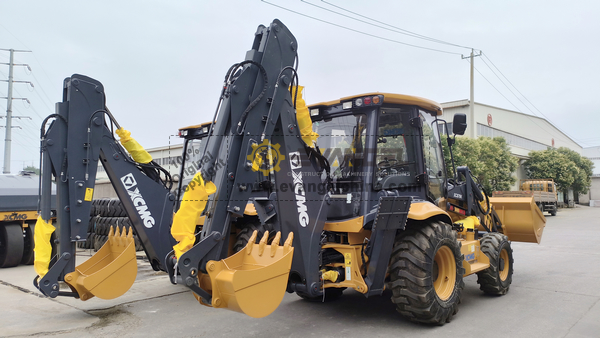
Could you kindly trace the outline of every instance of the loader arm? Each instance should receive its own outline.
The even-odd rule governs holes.
[[[501,232],[513,241],[540,243],[546,220],[542,213],[536,206],[532,196],[516,197],[489,197],[480,185],[476,183],[468,167],[460,165],[457,169],[457,175],[449,186],[448,195],[447,210],[453,213],[456,218],[460,219],[470,216],[474,216],[481,221],[479,225],[480,230],[487,232]]]
[[[42,137],[42,167],[41,216],[43,221],[48,222],[51,198],[49,189],[52,179],[57,183],[57,238],[59,245],[58,255],[46,274],[39,272],[39,288],[46,296],[55,297],[63,294],[88,299],[94,295],[102,298],[119,296],[118,292],[110,291],[108,295],[100,289],[119,289],[124,293],[131,285],[136,276],[135,250],[129,246],[132,233],[114,233],[107,243],[107,249],[102,249],[81,266],[76,267],[76,242],[86,240],[93,193],[99,160],[103,165],[118,196],[122,202],[154,270],[165,270],[165,260],[175,242],[169,233],[173,212],[175,197],[167,183],[162,181],[154,163],[139,163],[132,159],[115,138],[111,129],[116,122],[105,106],[104,90],[101,83],[88,77],[76,74],[64,80],[63,101],[57,104],[57,113],[50,116],[55,119]],[[66,281],[75,292],[66,294],[59,292],[58,281]],[[36,246],[46,244],[36,238]]]

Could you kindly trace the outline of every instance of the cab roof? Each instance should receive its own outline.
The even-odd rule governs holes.
[[[181,130],[195,129],[206,126],[209,126],[213,123],[211,122],[206,122],[204,123],[180,128],[177,130],[183,131]]]
[[[370,93],[360,94],[351,96],[343,97],[337,100],[317,103],[309,105],[309,109],[340,104],[343,102],[351,101],[354,99],[367,96],[382,95],[384,96],[383,102],[386,103],[408,105],[415,105],[423,109],[433,112],[437,115],[442,115],[442,108],[440,104],[434,101],[427,99],[415,96],[390,93],[372,92]]]

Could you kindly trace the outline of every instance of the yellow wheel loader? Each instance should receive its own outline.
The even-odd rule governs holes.
[[[453,178],[447,178],[441,150],[440,129],[447,128],[440,105],[427,99],[398,94],[368,93],[307,106],[298,83],[298,43],[286,26],[276,19],[269,27],[259,26],[245,60],[232,66],[226,74],[222,92],[198,159],[192,164],[197,170],[180,199],[170,177],[117,122],[106,106],[103,84],[81,74],[65,79],[63,101],[57,104],[57,112],[45,121],[42,140],[43,164],[41,216],[36,227],[36,246],[42,254],[54,227],[48,220],[50,181],[56,179],[58,192],[56,229],[60,252],[50,261],[49,255],[36,256],[36,286],[49,297],[70,296],[86,300],[94,297],[110,299],[126,292],[135,279],[136,269],[131,233],[114,231],[102,249],[82,265],[75,266],[75,244],[85,238],[98,161],[104,166],[154,269],[168,271],[171,282],[188,286],[200,304],[242,312],[253,317],[264,317],[276,309],[287,291],[309,300],[326,300],[341,296],[348,287],[368,297],[379,296],[389,287],[399,312],[413,321],[436,324],[448,322],[457,311],[464,285],[463,277],[477,272],[482,291],[493,294],[506,294],[512,281],[513,261],[510,241],[540,242],[545,219],[530,198],[489,199],[465,167],[458,167]],[[465,115],[456,114],[453,122],[454,134],[462,134],[466,128]],[[68,284],[72,292],[60,291],[59,282]],[[183,153],[181,167],[190,168]],[[453,138],[445,139],[452,147]]]

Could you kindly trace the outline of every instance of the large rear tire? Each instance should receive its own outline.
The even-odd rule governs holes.
[[[484,236],[481,241],[481,251],[485,253],[490,260],[490,267],[482,271],[477,273],[478,278],[477,283],[480,284],[480,289],[487,294],[494,295],[505,295],[509,290],[510,285],[512,281],[513,269],[513,252],[507,237],[498,233],[489,233]]]
[[[449,225],[439,222],[432,222],[413,225],[397,235],[390,264],[390,274],[392,293],[392,300],[397,306],[397,310],[411,321],[441,325],[451,320],[452,316],[457,313],[464,285],[463,276],[465,271],[462,264],[463,256],[460,249],[461,245],[456,238],[456,234]]]
[[[19,265],[22,259],[24,249],[23,230],[19,224],[7,224],[3,225],[0,225],[0,268],[13,267]]]

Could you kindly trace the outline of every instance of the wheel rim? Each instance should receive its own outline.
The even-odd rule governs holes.
[[[433,283],[437,296],[442,300],[449,299],[453,292],[456,280],[456,264],[453,253],[449,247],[443,246],[437,251],[434,259],[433,278]]]
[[[510,263],[508,253],[506,249],[503,249],[500,253],[500,260],[504,260],[504,264],[499,265],[502,267],[503,265],[503,269],[499,271],[499,275],[501,280],[504,281],[507,279],[509,273],[510,267]]]

